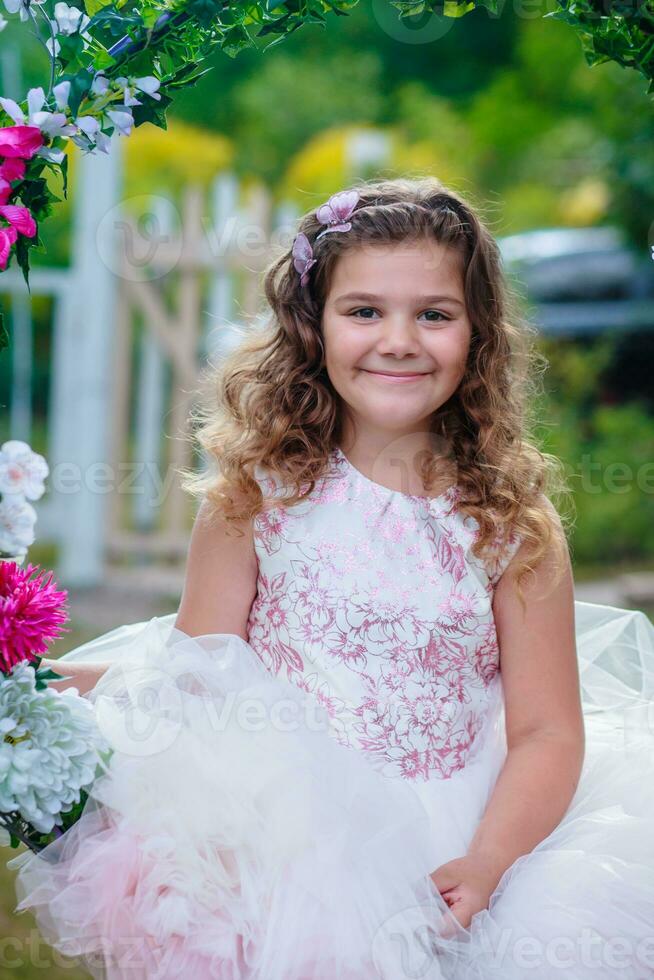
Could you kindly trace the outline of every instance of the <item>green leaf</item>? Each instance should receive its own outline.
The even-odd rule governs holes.
[[[443,8],[443,14],[448,17],[453,18],[461,17],[476,7],[474,0],[467,3],[460,3],[455,0],[445,0]]]
[[[111,0],[107,3],[102,0],[85,0],[85,4],[86,12],[89,17],[92,17],[105,7],[111,5]]]
[[[62,189],[64,198],[67,198],[68,178],[68,157],[69,156],[65,155],[60,165],[63,181]]]
[[[107,69],[116,64],[116,59],[108,53],[107,49],[102,49],[94,54],[93,61],[93,66],[96,71]]]
[[[5,349],[9,347],[9,335],[5,323],[4,314],[0,312],[0,352]]]
[[[90,90],[93,79],[93,76],[86,68],[74,74],[66,74],[62,76],[61,81],[67,80],[70,81],[70,89],[68,102],[72,115],[76,116],[79,110],[80,103],[86,96]]]
[[[172,100],[169,96],[160,93],[162,98],[158,101],[149,99],[141,105],[131,107],[135,127],[139,126],[146,122],[150,122],[160,128],[166,130],[167,126],[165,113]]]
[[[28,289],[32,293],[29,284],[29,243],[33,241],[19,234],[16,244],[16,260],[23,274],[24,279]]]
[[[235,57],[238,53],[246,47],[250,46],[252,42],[249,34],[243,27],[235,27],[225,34],[221,43],[222,50],[231,57]]]
[[[46,681],[51,680],[64,680],[69,679],[74,675],[70,675],[65,677],[55,672],[50,668],[47,668],[42,670],[37,670],[36,675],[37,679]]]
[[[102,28],[108,31],[111,36],[119,38],[129,34],[129,28],[142,27],[144,22],[143,17],[137,14],[124,14],[117,10],[113,4],[111,5],[104,7],[92,18],[86,28],[87,32],[91,32],[97,28]]]

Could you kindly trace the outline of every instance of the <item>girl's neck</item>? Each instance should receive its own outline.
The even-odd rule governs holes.
[[[439,496],[456,482],[456,467],[435,440],[430,443],[421,436],[403,436],[384,443],[379,441],[376,448],[369,441],[342,439],[339,447],[351,464],[370,480],[388,488],[409,495]],[[421,478],[421,463],[433,452],[442,457],[436,464],[434,477],[430,487],[425,486]]]

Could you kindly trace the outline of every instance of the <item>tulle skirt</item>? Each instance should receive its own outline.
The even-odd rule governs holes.
[[[88,696],[113,753],[92,788],[80,821],[38,855],[25,850],[8,863],[16,871],[17,911],[32,910],[44,939],[63,954],[79,957],[92,976],[109,980],[378,980],[414,978],[581,980],[654,978],[654,628],[643,613],[575,602],[577,642],[586,728],[586,754],[579,784],[565,816],[549,836],[505,871],[487,907],[462,928],[429,876],[443,863],[465,854],[506,756],[501,681],[496,677],[495,700],[471,761],[450,779],[419,783],[383,775],[364,755],[340,743],[316,704],[288,680],[270,675],[248,643],[231,633],[191,637],[174,627],[175,614],[117,628],[66,654],[61,661],[112,661],[112,666]]]

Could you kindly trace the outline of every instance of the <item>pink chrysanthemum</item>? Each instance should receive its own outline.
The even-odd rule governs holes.
[[[0,672],[9,673],[15,665],[23,661],[34,661],[37,656],[47,651],[48,644],[68,630],[61,625],[69,618],[63,608],[68,596],[67,590],[58,590],[52,583],[52,572],[45,578],[45,570],[41,569],[35,577],[31,577],[39,566],[31,564],[22,569],[14,562],[0,561]]]

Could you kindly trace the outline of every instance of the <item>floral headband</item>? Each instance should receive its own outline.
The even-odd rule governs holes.
[[[319,207],[315,213],[319,222],[328,226],[316,236],[316,243],[323,235],[337,231],[349,231],[352,226],[349,220],[360,198],[359,192],[355,190],[338,192],[331,196],[326,204]],[[312,246],[306,234],[298,232],[293,243],[292,252],[294,267],[300,275],[301,286],[305,286],[308,281],[308,273],[317,260],[314,256]]]

